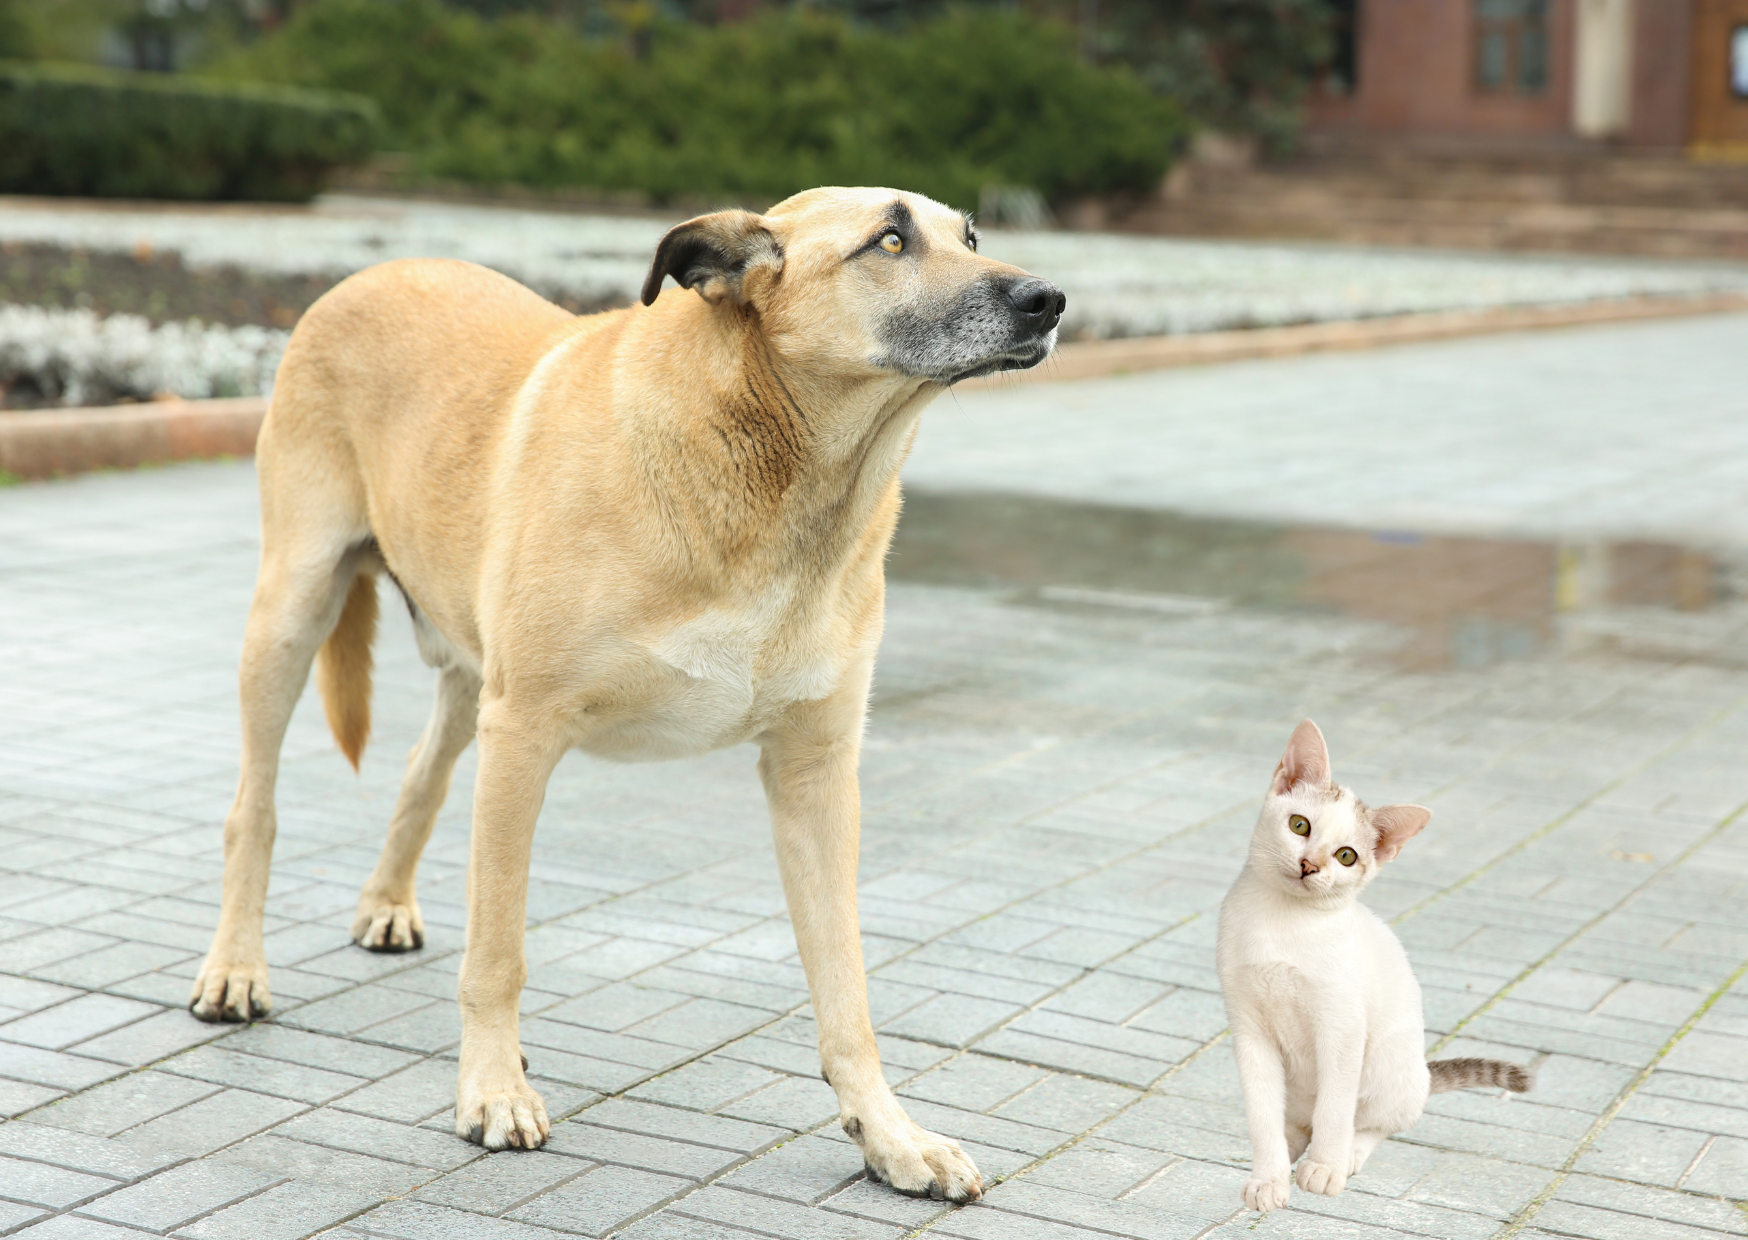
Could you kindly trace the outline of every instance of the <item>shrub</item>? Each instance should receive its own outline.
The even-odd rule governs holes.
[[[76,66],[0,63],[0,192],[189,199],[307,200],[318,191],[332,167],[366,157],[375,142],[376,109],[369,100],[273,86],[229,85]]]
[[[615,43],[586,39],[559,23],[526,15],[487,21],[423,0],[310,0],[281,31],[214,70],[222,75],[359,91],[378,100],[394,141],[423,175],[478,182],[639,191],[659,201],[715,197],[767,202],[817,184],[882,184],[914,189],[959,206],[974,207],[985,184],[1029,186],[1053,200],[1118,190],[1149,190],[1159,182],[1186,127],[1175,105],[1152,94],[1127,67],[1096,68],[1080,63],[1068,30],[1006,11],[955,11],[897,32],[866,28],[814,11],[779,12],[721,27],[666,25],[652,31],[641,59]]]

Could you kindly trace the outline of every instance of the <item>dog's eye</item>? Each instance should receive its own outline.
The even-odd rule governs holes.
[[[880,248],[890,253],[895,254],[901,253],[904,247],[904,242],[897,232],[885,234],[879,242]]]
[[[972,251],[976,251],[978,247],[978,239],[975,233],[967,235],[966,243]]]
[[[1294,814],[1289,819],[1289,828],[1296,834],[1303,836],[1310,834],[1311,827],[1308,819],[1303,816]]]
[[[1345,866],[1353,866],[1357,860],[1357,853],[1352,847],[1343,847],[1336,852],[1336,858]]]

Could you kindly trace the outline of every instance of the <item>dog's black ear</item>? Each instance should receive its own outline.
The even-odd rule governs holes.
[[[651,268],[642,288],[641,301],[646,306],[656,301],[665,277],[671,274],[682,287],[692,289],[714,305],[727,296],[740,297],[745,274],[756,266],[782,267],[782,249],[759,215],[740,210],[731,210],[695,218],[672,228],[659,243]]]

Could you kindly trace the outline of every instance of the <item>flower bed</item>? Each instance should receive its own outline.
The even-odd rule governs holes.
[[[112,404],[126,400],[145,400],[168,394],[189,398],[255,395],[267,392],[289,336],[288,331],[254,326],[210,326],[194,321],[153,326],[147,319],[132,315],[98,316],[88,310],[58,310],[21,306],[0,306],[0,388],[10,406]]]
[[[266,306],[299,308],[331,281],[385,259],[415,256],[453,257],[492,266],[576,311],[628,303],[636,297],[656,244],[677,217],[600,215],[334,196],[309,209],[198,208],[93,208],[18,200],[0,204],[0,267],[7,248],[46,247],[89,257],[93,280],[117,291],[116,264],[138,263],[140,295],[178,292],[168,313],[147,309],[154,319],[215,314],[203,277],[224,287],[223,305]],[[988,230],[983,252],[1052,278],[1068,293],[1065,339],[1109,339],[1373,318],[1431,311],[1586,304],[1649,296],[1678,297],[1748,291],[1748,267],[1738,264],[1454,253],[1135,237],[1104,234]],[[46,319],[7,314],[0,356],[0,382],[40,403],[100,401],[172,391],[185,397],[266,392],[285,333],[258,330],[288,322],[277,310],[253,328],[168,323],[156,329],[125,316]],[[160,278],[143,269],[164,264],[166,254],[180,260]],[[258,274],[262,284],[216,277]]]

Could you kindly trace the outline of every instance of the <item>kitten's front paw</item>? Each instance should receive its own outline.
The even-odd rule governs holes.
[[[1248,1208],[1266,1213],[1287,1205],[1290,1194],[1290,1184],[1285,1175],[1275,1179],[1252,1177],[1245,1182],[1242,1189],[1243,1200]]]
[[[1297,1171],[1297,1181],[1300,1187],[1306,1191],[1329,1196],[1339,1195],[1345,1187],[1347,1176],[1345,1172],[1332,1165],[1307,1158],[1300,1162]]]

